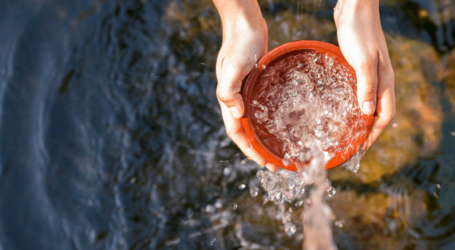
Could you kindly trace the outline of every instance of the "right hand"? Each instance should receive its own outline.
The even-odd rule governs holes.
[[[240,93],[243,81],[258,61],[267,51],[268,28],[262,15],[252,15],[244,18],[234,18],[230,20],[223,20],[223,41],[222,46],[218,55],[216,66],[216,72],[218,83],[216,92],[221,108],[223,120],[225,124],[227,134],[248,158],[253,160],[261,166],[266,166],[269,170],[274,171],[278,168],[274,165],[267,162],[255,149],[251,147],[241,122],[245,109],[242,97]]]

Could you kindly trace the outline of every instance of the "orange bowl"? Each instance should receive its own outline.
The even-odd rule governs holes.
[[[285,166],[282,160],[284,156],[274,148],[273,143],[274,138],[268,140],[268,142],[272,141],[272,147],[270,143],[264,143],[264,139],[260,137],[256,131],[261,128],[254,125],[250,117],[252,117],[251,102],[252,98],[250,98],[255,91],[255,87],[259,84],[259,77],[262,73],[267,71],[269,65],[276,59],[285,57],[296,53],[300,50],[313,50],[324,55],[336,58],[338,62],[348,68],[351,74],[355,77],[355,70],[349,65],[338,47],[331,44],[317,41],[307,41],[296,41],[284,44],[272,50],[261,58],[257,65],[250,73],[242,89],[242,95],[245,106],[245,113],[242,122],[245,132],[252,147],[256,150],[269,162],[279,167],[292,171],[296,171],[297,169],[295,164],[291,162],[289,165]],[[361,117],[367,125],[367,133],[359,134],[356,138],[352,138],[351,147],[347,147],[344,151],[335,154],[327,163],[325,168],[329,169],[340,165],[353,156],[357,151],[359,147],[366,139],[370,131],[374,116],[363,114]],[[357,89],[356,85],[351,85],[356,93]]]

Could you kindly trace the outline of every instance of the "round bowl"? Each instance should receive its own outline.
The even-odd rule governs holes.
[[[246,80],[242,90],[242,95],[245,106],[245,113],[242,122],[245,132],[252,147],[256,150],[269,162],[281,168],[293,171],[297,170],[296,165],[292,162],[286,166],[281,159],[285,156],[274,150],[274,145],[269,142],[274,140],[267,139],[268,143],[264,143],[264,138],[261,138],[256,131],[261,128],[254,125],[251,118],[252,113],[251,96],[255,91],[255,87],[258,83],[258,79],[261,74],[266,72],[269,64],[273,63],[276,58],[282,59],[288,55],[296,54],[300,50],[313,50],[324,55],[336,58],[338,63],[343,64],[355,78],[355,70],[349,65],[338,47],[331,44],[322,42],[305,40],[306,41],[296,41],[284,44],[272,50],[262,57],[258,63],[253,69]],[[340,152],[335,154],[327,163],[325,167],[327,169],[333,168],[342,164],[353,156],[357,151],[359,147],[366,139],[370,131],[374,116],[362,114],[361,118],[365,121],[367,132],[362,134],[351,140],[351,146]],[[351,86],[356,94],[357,88],[354,83]]]

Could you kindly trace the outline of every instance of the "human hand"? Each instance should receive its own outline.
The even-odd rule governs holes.
[[[357,80],[357,96],[362,112],[369,115],[375,114],[375,116],[369,137],[363,147],[366,151],[377,139],[394,117],[396,112],[395,107],[394,78],[394,73],[390,60],[384,35],[381,27],[379,13],[379,0],[339,0],[335,9],[334,16],[337,29],[338,42],[341,50],[348,63],[353,67],[356,72]]]
[[[232,2],[220,1],[214,1],[220,13],[223,24],[223,41],[222,46],[218,55],[216,66],[216,73],[218,82],[217,91],[217,95],[221,108],[223,120],[225,124],[227,134],[242,151],[248,157],[256,162],[261,166],[266,166],[269,170],[274,171],[278,168],[274,165],[267,162],[255,149],[251,147],[244,130],[241,122],[245,109],[242,97],[240,94],[243,79],[247,76],[257,62],[267,51],[268,29],[256,1],[247,0],[247,1],[242,0],[238,1],[232,0]]]

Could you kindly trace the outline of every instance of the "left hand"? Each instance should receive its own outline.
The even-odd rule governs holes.
[[[363,113],[370,115],[375,114],[371,132],[368,139],[364,145],[364,149],[368,149],[377,139],[394,117],[396,112],[395,107],[394,78],[394,73],[390,60],[385,39],[380,22],[379,11],[379,0],[339,0],[335,9],[334,16],[337,29],[338,42],[341,50],[348,63],[353,67],[356,72],[357,80],[357,95],[360,107]]]

